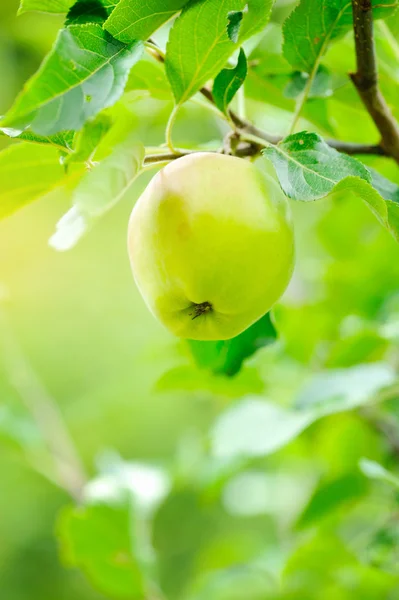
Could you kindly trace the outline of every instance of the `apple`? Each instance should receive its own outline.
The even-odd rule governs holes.
[[[130,220],[128,234],[128,247],[134,278],[141,293],[151,312],[176,336],[199,340],[219,340],[232,338],[242,332],[268,311],[283,293],[291,277],[294,261],[294,240],[287,200],[277,183],[270,177],[260,172],[256,166],[244,159],[210,152],[201,152],[184,156],[171,162],[154,177],[135,205]]]

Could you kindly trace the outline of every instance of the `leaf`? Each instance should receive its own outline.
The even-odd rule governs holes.
[[[189,340],[188,343],[195,360],[199,367],[210,371],[216,374],[223,374],[228,376],[232,376],[238,373],[245,359],[251,356],[259,349],[266,346],[275,341],[277,334],[270,317],[269,312],[246,330],[234,338],[229,340],[213,341],[205,341]]]
[[[70,8],[72,7],[76,0],[21,0],[19,9],[18,14],[22,14],[29,11],[37,11],[53,13],[58,14],[67,13]]]
[[[143,60],[141,60],[133,67],[129,75],[125,90],[127,92],[133,90],[146,90],[155,98],[163,100],[167,99],[171,99],[171,90],[163,68],[158,64]]]
[[[265,456],[278,450],[292,441],[311,424],[322,417],[354,409],[373,400],[378,392],[396,381],[396,374],[388,364],[360,365],[346,369],[332,370],[316,375],[311,382],[307,384],[299,394],[293,408],[286,408],[256,396],[249,396],[231,406],[219,416],[211,432],[212,450],[214,455],[221,458],[227,458]]]
[[[321,64],[318,69],[310,89],[309,98],[322,97],[322,98],[331,96],[333,92],[332,88],[331,75],[328,69]],[[304,90],[309,77],[307,73],[296,71],[291,76],[284,90],[284,97],[296,99]]]
[[[188,0],[154,0],[125,0],[121,0],[104,25],[105,29],[117,39],[126,43],[130,43],[136,40],[147,40],[158,28],[172,17],[188,3]]]
[[[296,524],[296,529],[303,529],[311,526],[324,517],[328,517],[333,512],[350,502],[357,500],[365,495],[368,487],[363,478],[354,472],[344,475],[334,480],[321,484],[316,490],[305,509],[300,516]]]
[[[65,27],[76,24],[94,23],[98,23],[102,25],[111,13],[111,8],[105,6],[103,0],[78,0],[69,10],[65,23]]]
[[[60,31],[54,47],[43,63],[39,70],[28,82],[11,109],[0,124],[4,127],[11,127],[23,129],[30,126],[35,133],[46,136],[68,129],[80,129],[88,119],[94,116],[104,108],[110,106],[116,102],[123,92],[130,69],[141,56],[143,46],[139,41],[128,47],[113,39],[97,24],[74,25]]]
[[[73,152],[68,156],[64,163],[65,164],[72,162],[83,162],[90,161],[100,142],[111,126],[112,122],[111,117],[100,113],[94,120],[87,122],[81,131],[76,134]]]
[[[229,38],[232,42],[237,43],[238,41],[241,24],[244,14],[248,12],[248,5],[246,5],[243,10],[239,11],[232,11],[228,13],[227,17],[228,21],[227,28],[227,33]]]
[[[76,508],[70,507],[63,511],[59,520],[58,533],[63,557],[69,566],[79,567],[99,590],[112,597],[129,600],[141,600],[144,596],[144,579],[139,562],[134,553],[136,544],[133,535],[131,504],[126,497],[125,503],[105,504],[95,504]]]
[[[250,396],[240,401],[229,408],[218,418],[211,432],[212,451],[215,456],[221,458],[234,458],[243,456],[252,457],[268,455],[278,450],[293,440],[307,427],[313,422],[315,416],[309,411],[293,411],[264,400],[262,397]]]
[[[289,136],[277,145],[268,147],[262,152],[274,165],[281,186],[286,195],[294,200],[308,201],[318,199],[330,193],[338,182],[349,176],[355,176],[370,182],[371,177],[366,167],[355,159],[347,155],[340,153],[326,144],[316,133],[301,132]]]
[[[395,373],[391,366],[382,362],[380,363],[362,364],[344,369],[334,369],[315,375],[312,379],[299,393],[295,401],[295,407],[302,410],[312,408],[320,411],[324,414],[329,414],[340,409],[340,405],[345,410],[365,404],[382,389],[389,386],[396,380]]]
[[[144,155],[144,147],[138,143],[135,137],[130,135],[126,140],[115,147],[113,152],[83,177],[74,190],[72,196],[72,208],[62,218],[57,225],[55,234],[49,240],[50,246],[59,251],[65,251],[73,247],[88,230],[95,219],[101,216],[121,200],[140,172]]]
[[[386,469],[380,464],[374,461],[364,458],[360,461],[359,465],[361,472],[369,478],[383,481],[391,485],[395,488],[399,489],[399,477],[393,474]]]
[[[167,46],[166,61],[166,72],[171,85],[176,102],[180,105],[187,100],[194,94],[210,79],[214,78],[224,65],[231,54],[237,49],[238,45],[256,33],[262,30],[268,21],[273,0],[207,0],[202,0],[187,4],[171,29]],[[242,22],[238,43],[234,44],[229,38],[227,31],[227,14],[232,11],[243,10],[248,3],[248,12]]]
[[[352,26],[352,7],[351,0],[302,0],[286,20],[283,26],[284,43],[283,48],[284,56],[295,69],[311,73],[318,64],[325,53],[331,40],[335,39],[347,32]],[[372,0],[374,4],[379,6],[374,11],[374,18],[381,18],[390,15],[399,4],[388,0]]]
[[[20,140],[40,144],[50,145],[63,150],[71,151],[73,144],[75,133],[74,131],[67,131],[61,132],[52,136],[41,136],[29,131],[23,131],[11,128],[0,128],[0,135],[4,135],[10,138],[14,139],[16,138]]]
[[[212,92],[214,100],[216,105],[222,112],[226,113],[228,106],[237,92],[244,82],[247,72],[247,62],[244,50],[241,47],[237,63],[237,65],[231,69],[224,69],[219,73],[215,79]]]
[[[23,142],[11,146],[0,153],[0,219],[10,215],[39,197],[43,196],[65,180],[65,172],[60,163],[58,151],[50,146],[41,148],[40,152],[31,144]]]

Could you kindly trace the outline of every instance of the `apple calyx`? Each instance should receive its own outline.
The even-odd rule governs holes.
[[[193,308],[192,312],[189,313],[193,320],[209,312],[213,310],[212,304],[206,301],[206,302],[201,303],[197,304],[193,304]]]

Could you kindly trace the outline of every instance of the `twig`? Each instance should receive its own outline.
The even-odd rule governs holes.
[[[0,346],[3,350],[3,356],[5,365],[10,382],[32,416],[44,439],[51,454],[56,471],[55,481],[75,499],[79,500],[86,480],[86,476],[80,459],[56,403],[44,387],[24,355],[16,339],[6,316],[0,306]]]
[[[399,165],[399,127],[379,88],[375,46],[373,32],[372,0],[352,0],[352,6],[357,64],[357,71],[350,76],[365,106],[381,135],[381,146]]]
[[[367,144],[346,142],[331,139],[326,141],[329,146],[341,152],[352,155],[370,155],[391,156],[391,153],[386,146],[379,144]],[[230,110],[229,117],[239,132],[246,133],[262,140],[269,144],[278,144],[284,137],[270,134],[258,128],[248,121],[239,117],[234,111]],[[162,52],[158,53],[156,45],[150,39],[151,47],[147,49],[157,61],[163,63],[165,62],[165,58]],[[214,101],[212,93],[207,87],[203,87],[199,91],[206,99],[214,105]],[[248,153],[242,154],[242,156],[254,156],[260,152],[263,147],[255,143],[251,150],[247,149]],[[179,156],[174,154],[173,159]],[[240,156],[237,152],[236,156]]]

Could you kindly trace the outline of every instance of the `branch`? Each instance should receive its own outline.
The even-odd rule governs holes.
[[[32,367],[25,357],[16,339],[6,316],[0,308],[0,347],[3,351],[5,367],[11,384],[20,397],[33,418],[45,441],[52,458],[56,473],[55,478],[42,471],[42,473],[69,493],[75,500],[79,500],[86,478],[80,459],[56,403],[43,386]]]
[[[365,106],[381,135],[381,146],[399,165],[399,127],[379,88],[375,48],[373,32],[372,0],[352,0],[352,5],[357,65],[357,71],[350,76]]]
[[[327,140],[327,144],[338,151],[351,155],[358,154],[388,156],[392,155],[387,148],[380,145],[343,142],[339,140]],[[233,111],[229,109],[229,115],[231,120],[241,133],[247,133],[263,140],[268,144],[278,144],[284,137],[267,133],[253,125],[251,122],[241,118]],[[245,150],[239,147],[236,156],[254,156],[260,153],[262,146],[259,144],[254,143],[247,145],[252,147]],[[146,48],[158,62],[165,63],[165,57],[161,51],[157,52],[157,46],[149,39],[150,46]],[[212,93],[208,88],[204,87],[198,91],[210,102],[215,105]],[[163,160],[171,160],[182,155],[178,153],[167,157]],[[152,160],[152,157],[146,157],[145,164],[152,162],[159,162],[156,160]]]

